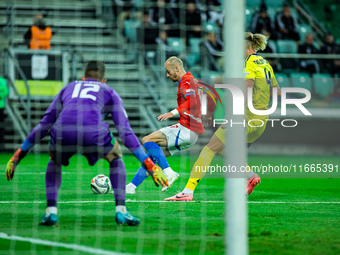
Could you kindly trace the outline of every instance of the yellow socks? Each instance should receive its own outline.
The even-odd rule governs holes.
[[[199,181],[204,177],[206,170],[210,164],[215,155],[206,145],[201,152],[199,156],[199,157],[195,163],[191,172],[190,177],[186,185],[185,189],[186,191],[190,190],[193,192],[195,189]],[[186,193],[188,192],[183,192]]]

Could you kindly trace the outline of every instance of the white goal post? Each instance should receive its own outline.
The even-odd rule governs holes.
[[[225,183],[226,185],[225,194],[226,202],[226,254],[231,255],[244,255],[248,254],[248,220],[247,199],[245,195],[246,182],[245,178],[238,178],[228,176]],[[243,79],[244,67],[243,61],[244,59],[244,32],[245,34],[244,0],[226,0],[224,3],[225,18],[224,25],[224,42],[227,42],[224,48],[224,64],[225,67],[224,78],[239,78],[234,80],[233,84],[241,88],[244,93],[245,87],[245,83]],[[226,128],[226,135],[225,164],[235,166],[239,169],[245,163],[247,158],[246,149],[246,139],[245,128],[241,125],[235,125],[238,127]],[[230,94],[226,101],[226,119],[232,119],[236,122],[242,122],[244,118],[242,115],[232,116],[232,100]]]

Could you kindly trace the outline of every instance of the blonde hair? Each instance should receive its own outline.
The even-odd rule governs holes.
[[[246,32],[245,35],[246,42],[246,46],[249,50],[251,48],[256,52],[259,50],[264,50],[266,47],[268,40],[268,36],[266,36],[262,34],[253,34],[250,32]]]
[[[182,69],[184,69],[183,66],[183,62],[178,57],[172,56],[173,57],[168,58],[165,63],[165,64],[169,64],[172,68],[175,68],[177,66]]]

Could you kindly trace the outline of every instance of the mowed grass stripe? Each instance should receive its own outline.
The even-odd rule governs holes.
[[[29,155],[20,163],[13,181],[7,182],[4,175],[5,164],[12,155],[0,155],[0,161],[3,165],[0,186],[2,191],[0,200],[0,232],[19,236],[72,244],[78,244],[110,251],[138,254],[186,254],[190,255],[203,254],[212,255],[225,253],[225,203],[224,199],[225,187],[225,178],[212,178],[207,174],[195,190],[194,199],[198,202],[186,203],[163,202],[164,198],[175,195],[177,190],[183,190],[187,182],[191,168],[190,164],[196,161],[198,155],[191,157],[168,157],[169,163],[174,170],[180,173],[181,177],[174,183],[169,192],[164,193],[157,189],[150,177],[142,184],[134,195],[127,195],[127,205],[132,215],[141,219],[141,225],[137,228],[117,226],[114,219],[115,204],[113,195],[94,195],[90,188],[90,180],[99,173],[108,174],[108,164],[99,162],[93,167],[89,167],[85,158],[84,162],[72,158],[69,166],[63,169],[62,185],[59,196],[58,226],[50,228],[37,225],[45,209],[45,184],[44,177],[48,158],[47,154]],[[261,174],[262,182],[248,198],[249,224],[249,254],[288,254],[292,255],[311,254],[340,254],[340,223],[339,219],[340,197],[340,179],[288,178],[268,178]],[[50,247],[43,245],[35,245],[28,242],[12,241],[0,238],[0,254],[27,254],[34,253],[38,255],[55,254],[69,254],[76,253],[83,255],[88,253],[59,247]],[[340,157],[321,157],[249,156],[249,165],[272,164],[307,164],[324,162],[340,165]],[[124,159],[128,175],[127,182],[130,182],[140,164],[133,156],[125,155]],[[212,164],[224,161],[217,158]]]

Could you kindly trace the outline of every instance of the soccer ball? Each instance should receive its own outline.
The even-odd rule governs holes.
[[[96,176],[91,180],[91,188],[94,194],[108,194],[111,189],[112,188],[110,180],[108,177],[102,174],[100,174]]]

